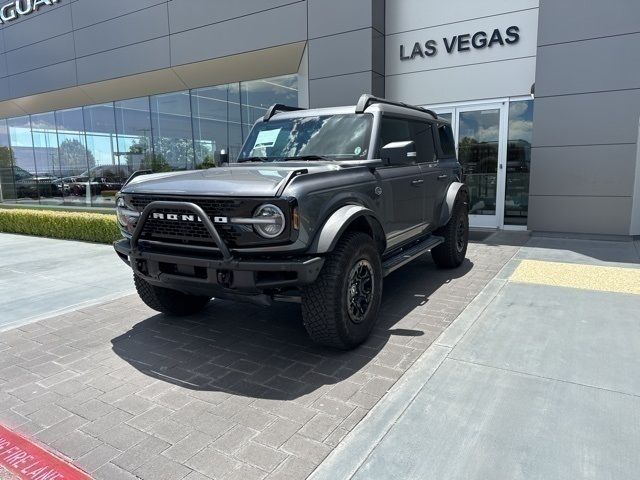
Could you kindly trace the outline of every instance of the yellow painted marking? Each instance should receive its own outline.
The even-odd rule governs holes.
[[[640,269],[563,263],[533,260],[523,260],[510,277],[510,281],[591,290],[622,293],[640,294]]]

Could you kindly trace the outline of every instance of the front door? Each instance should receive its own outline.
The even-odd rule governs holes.
[[[476,227],[501,227],[504,209],[505,166],[506,150],[505,146],[508,110],[505,103],[492,103],[488,104],[458,107],[438,110],[439,115],[451,121],[456,141],[459,161],[463,167],[464,180],[468,187],[470,195],[470,225]]]
[[[399,244],[416,235],[418,230],[423,227],[425,185],[419,165],[390,165],[376,169],[376,173],[380,181],[382,190],[381,194],[385,232],[387,233],[387,242],[389,247]]]
[[[381,167],[376,170],[381,182],[381,198],[385,221],[384,229],[387,234],[387,243],[389,247],[400,244],[406,240],[413,237],[426,229],[425,216],[425,198],[427,194],[423,173],[417,162],[409,163],[405,160],[398,164],[392,164]],[[420,148],[422,137],[416,138],[416,132],[421,129],[408,119],[384,116],[381,123],[380,132],[380,139],[381,147],[393,142],[404,141],[414,141],[419,152],[417,159],[426,153]],[[422,131],[427,132],[424,127]]]

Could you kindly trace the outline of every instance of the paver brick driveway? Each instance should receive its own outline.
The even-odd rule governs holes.
[[[215,300],[203,314],[177,320],[151,311],[134,295],[91,308],[48,319],[0,334],[0,423],[41,441],[99,479],[141,478],[146,479],[305,478],[369,411],[518,249],[514,246],[471,243],[467,261],[458,270],[437,270],[427,256],[386,277],[382,313],[371,339],[363,346],[349,353],[315,347],[306,336],[298,305],[280,304],[268,308]]]

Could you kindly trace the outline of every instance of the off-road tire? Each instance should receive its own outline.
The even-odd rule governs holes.
[[[364,342],[369,335],[376,321],[381,300],[383,275],[380,256],[372,238],[364,233],[356,232],[348,232],[341,238],[333,251],[328,256],[316,282],[302,289],[302,314],[305,327],[312,340],[318,344],[340,349],[351,349]],[[370,300],[367,309],[358,321],[354,321],[349,311],[350,280],[351,274],[360,265],[371,273],[372,283]]]
[[[134,283],[138,294],[145,304],[154,310],[174,316],[184,316],[194,314],[203,310],[210,301],[210,297],[204,296],[190,295],[171,289],[155,286],[149,283],[139,276],[134,275]]]
[[[465,258],[468,245],[469,231],[468,205],[464,195],[458,195],[455,202],[450,220],[447,224],[434,232],[434,235],[444,237],[444,242],[431,250],[432,259],[439,268],[455,268],[461,265]]]

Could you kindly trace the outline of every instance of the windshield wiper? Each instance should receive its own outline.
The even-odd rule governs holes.
[[[283,158],[283,160],[288,161],[296,160],[309,161],[317,160],[336,161],[335,159],[326,156],[316,155],[312,155],[307,155],[295,156]]]
[[[259,156],[254,156],[250,157],[242,158],[238,159],[238,163],[251,162],[264,162],[269,161],[269,157]]]

